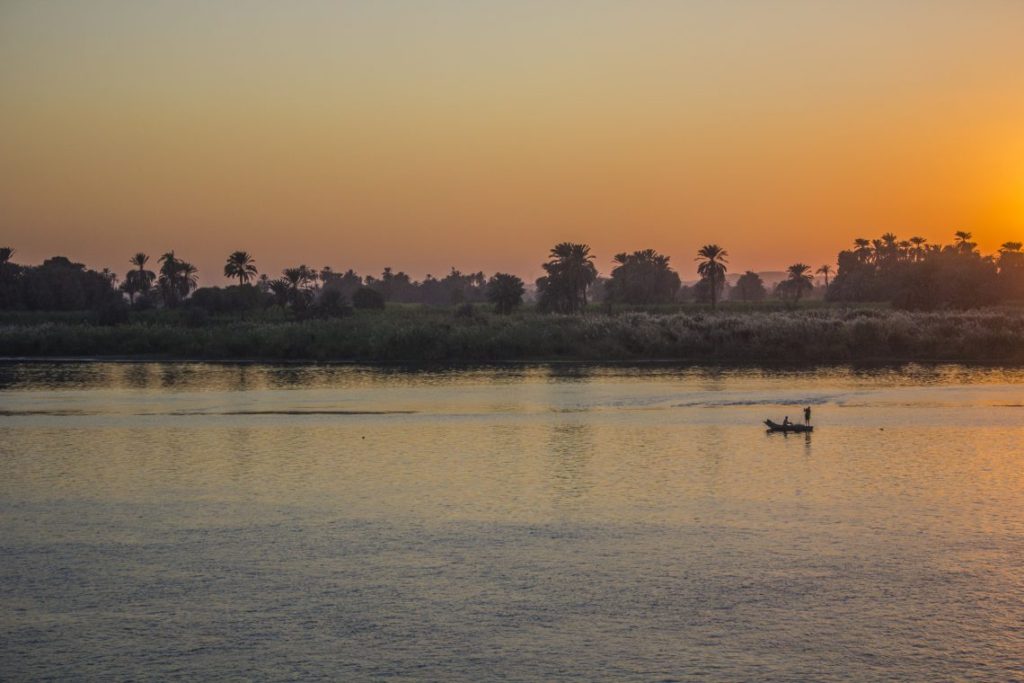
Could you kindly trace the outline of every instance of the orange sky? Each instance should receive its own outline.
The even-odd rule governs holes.
[[[564,239],[591,243],[604,273],[614,252],[651,247],[670,254],[685,279],[693,279],[693,251],[712,240],[729,249],[733,269],[781,269],[792,262],[825,263],[853,238],[889,231],[947,241],[956,229],[972,230],[986,251],[1011,238],[1024,239],[1024,2],[752,0],[748,2],[549,0],[222,2],[203,0],[130,2],[3,0],[0,17],[0,243],[17,248],[17,262],[35,262],[57,253],[123,273],[130,253],[174,250],[200,267],[205,283],[218,283],[225,254],[245,248],[268,273],[298,263],[377,273],[387,264],[418,277],[450,269],[508,271],[535,278],[550,245]]]

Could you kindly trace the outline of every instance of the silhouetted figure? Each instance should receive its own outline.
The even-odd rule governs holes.
[[[804,416],[805,424],[809,426],[811,419],[811,408],[808,406],[804,408]]]
[[[784,427],[787,427],[791,425],[788,415],[784,417],[783,423],[782,423]]]

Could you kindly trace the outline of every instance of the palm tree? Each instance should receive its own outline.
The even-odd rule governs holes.
[[[976,244],[970,241],[973,233],[965,231],[958,231],[955,233],[956,241],[955,247],[962,253],[970,253],[975,249]]]
[[[908,240],[902,240],[897,244],[898,250],[898,255],[900,260],[904,260],[908,259],[911,253],[911,242]]]
[[[245,285],[249,283],[250,279],[254,279],[258,274],[253,257],[248,253],[244,251],[236,251],[228,256],[224,269],[224,276],[230,278],[237,278],[240,285]]]
[[[186,298],[198,285],[198,268],[189,262],[179,261],[180,264],[179,269],[180,274],[179,279],[183,291],[182,298]]]
[[[156,277],[155,272],[145,269],[150,257],[146,254],[139,251],[129,259],[129,263],[136,268],[126,273],[124,282],[122,287],[134,303],[137,295],[143,295],[148,293]]]
[[[517,276],[504,273],[496,273],[486,284],[486,295],[489,301],[495,305],[496,312],[500,314],[509,314],[522,303],[522,299],[525,289],[523,281]]]
[[[314,273],[308,266],[302,265],[298,267],[287,268],[282,271],[283,281],[288,285],[289,298],[294,307],[300,307],[304,301],[304,291],[307,285],[313,280]]]
[[[724,281],[725,274],[727,270],[727,251],[716,244],[707,244],[697,251],[698,256],[695,260],[700,262],[697,269],[698,274],[708,281],[710,288],[710,296],[713,310],[717,305],[719,283]]]
[[[680,285],[678,274],[670,267],[670,257],[660,254],[653,249],[646,249],[627,253],[616,254],[613,259],[615,266],[612,270],[610,280],[606,282],[606,299],[633,304],[669,303],[674,300]]]
[[[593,263],[595,257],[591,254],[589,244],[562,242],[552,248],[549,254],[549,261],[542,266],[547,273],[543,287],[542,298],[557,310],[569,313],[576,312],[587,305],[587,288],[597,279],[597,270]]]
[[[925,251],[924,246],[927,241],[924,237],[917,236],[909,238],[909,242],[913,245],[910,252],[914,261],[919,261],[923,258]]]
[[[998,251],[997,265],[1002,273],[1008,273],[1010,270],[1019,271],[1024,263],[1024,253],[1022,250],[1024,243],[1011,241],[1002,244]]]
[[[885,247],[890,250],[894,249],[896,247],[898,238],[894,233],[890,232],[886,232],[880,237]]]
[[[880,239],[872,239],[870,243],[871,245],[871,257],[874,263],[878,264],[884,260],[885,243]]]
[[[276,303],[282,306],[286,305],[289,301],[291,297],[291,287],[289,282],[283,278],[279,278],[272,281],[268,279],[266,292],[273,294]]]
[[[10,260],[15,252],[14,248],[6,247],[2,247],[0,250],[0,266],[7,264]]]
[[[159,260],[161,265],[158,283],[166,305],[170,307],[175,306],[185,299],[198,284],[197,268],[191,264],[176,258],[174,251],[170,251],[161,256]]]
[[[825,289],[828,290],[829,286],[829,279],[832,269],[830,265],[826,264],[819,267],[816,272],[818,274],[822,274],[824,277],[825,285]]]
[[[143,252],[138,252],[129,259],[129,263],[139,269],[139,272],[145,272],[145,267],[149,260],[149,256]]]
[[[802,263],[799,263],[789,266],[787,279],[783,281],[784,289],[792,294],[794,302],[798,302],[805,290],[809,291],[813,289],[813,279],[810,273],[810,266]]]
[[[871,252],[870,246],[871,242],[864,238],[858,238],[854,240],[855,248],[854,252],[857,256],[858,260],[862,262],[866,262],[869,260]]]
[[[108,268],[104,267],[101,272],[100,270],[100,275],[107,281],[112,289],[116,289],[118,284],[118,278],[116,274]]]

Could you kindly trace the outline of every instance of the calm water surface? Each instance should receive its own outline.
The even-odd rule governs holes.
[[[789,372],[651,367],[513,367],[428,371],[343,367],[174,364],[0,364],[0,679],[166,678],[514,680],[1011,680],[1024,677],[1024,371],[952,366]],[[767,435],[759,424],[766,417],[796,419],[806,403],[813,406],[817,430],[811,437]]]

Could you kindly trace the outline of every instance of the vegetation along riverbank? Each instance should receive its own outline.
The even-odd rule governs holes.
[[[526,310],[502,316],[477,306],[452,309],[405,307],[356,312],[343,317],[297,320],[221,318],[182,322],[161,316],[140,317],[119,325],[103,325],[87,318],[0,317],[0,355],[10,357],[96,356],[101,357],[285,360],[294,359],[378,361],[620,360],[665,360],[784,364],[863,361],[943,361],[1024,362],[1024,309],[996,308],[967,311],[913,312],[875,308],[832,309],[821,307],[796,310],[685,310],[681,312],[591,312],[581,315],[552,315]]]
[[[746,272],[728,281],[728,251],[714,243],[696,251],[696,281],[685,285],[668,256],[651,249],[615,254],[609,277],[601,277],[588,244],[563,242],[553,246],[541,267],[545,274],[530,285],[511,273],[464,273],[454,269],[444,277],[416,281],[387,267],[379,277],[304,265],[285,269],[278,279],[259,273],[253,256],[240,250],[227,255],[222,275],[237,285],[198,287],[198,270],[171,251],[157,259],[158,271],[148,270],[151,258],[144,253],[133,254],[123,278],[106,269],[97,272],[60,255],[35,266],[16,264],[14,248],[0,248],[0,357],[93,356],[97,357],[420,362],[547,360],[615,361],[655,360],[783,364],[871,361],[941,361],[1024,363],[1024,308],[1012,304],[1024,300],[1024,245],[1007,241],[996,254],[981,255],[969,232],[958,231],[952,244],[930,244],[922,237],[900,240],[890,232],[875,240],[855,239],[853,248],[839,251],[836,268],[796,263],[777,273]]]

